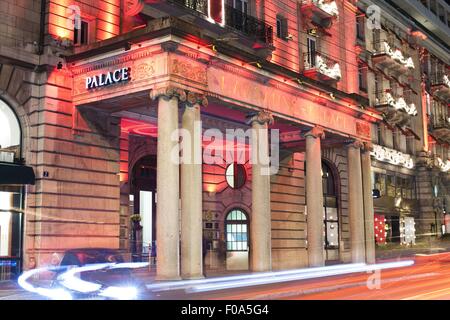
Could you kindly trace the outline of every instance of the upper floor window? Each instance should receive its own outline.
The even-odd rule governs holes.
[[[360,65],[358,71],[359,85],[359,89],[364,92],[367,93],[368,89],[367,82],[367,67]]]
[[[277,15],[277,37],[281,39],[286,40],[286,39],[288,35],[288,23],[286,18],[280,15]]]
[[[234,0],[233,3],[233,7],[238,10],[245,14],[248,14],[249,12],[248,1],[246,0]]]
[[[74,45],[85,45],[89,43],[89,24],[88,22],[83,20],[80,24],[79,27],[75,26],[74,31]]]
[[[357,31],[357,39],[363,41],[365,41],[365,16],[360,16],[358,17],[357,18],[357,25],[356,23]]]

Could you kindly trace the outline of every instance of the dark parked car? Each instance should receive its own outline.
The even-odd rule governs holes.
[[[112,249],[96,248],[82,248],[80,249],[71,249],[66,251],[60,263],[61,271],[57,272],[54,278],[54,286],[60,286],[69,291],[74,298],[114,298],[133,299],[133,292],[136,290],[137,295],[145,293],[145,284],[133,274],[134,267],[128,265],[120,251]],[[85,285],[97,287],[99,289],[94,291],[85,289]],[[74,272],[75,270],[80,271],[67,277],[67,272]],[[105,263],[105,267],[100,265]],[[78,279],[83,281],[81,284]]]

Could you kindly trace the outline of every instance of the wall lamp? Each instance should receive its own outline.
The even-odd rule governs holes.
[[[253,62],[243,63],[243,67],[245,64],[252,65],[253,65],[253,64],[257,66],[258,68],[262,69],[262,66],[260,62],[258,61]]]
[[[303,81],[301,79],[297,78],[292,78],[290,79],[285,79],[284,82],[290,81],[294,81],[298,83],[299,85],[303,85]]]

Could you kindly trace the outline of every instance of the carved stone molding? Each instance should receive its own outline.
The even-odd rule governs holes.
[[[362,141],[358,140],[351,140],[346,143],[347,148],[352,148],[364,150],[365,146],[365,145]]]
[[[259,111],[261,112],[252,113],[247,116],[247,124],[251,124],[255,122],[257,122],[262,125],[267,124],[271,125],[274,123],[274,119],[272,114],[270,112],[266,111]]]
[[[169,41],[161,44],[161,48],[166,52],[174,52],[178,49],[179,45],[177,42],[171,41]]]
[[[152,100],[156,100],[157,98],[162,97],[170,100],[171,99],[175,97],[179,99],[179,101],[184,102],[187,100],[187,95],[185,90],[172,86],[166,86],[168,87],[156,88],[151,90],[150,93],[150,97]]]
[[[363,151],[366,152],[372,152],[374,149],[373,143],[371,142],[363,142],[364,148],[363,146]]]
[[[325,135],[324,128],[320,126],[315,126],[309,131],[304,134],[305,138],[307,137],[311,137],[316,138],[325,139]]]
[[[194,107],[195,105],[199,105],[202,107],[207,107],[209,103],[207,98],[205,95],[194,92],[189,91],[187,92],[186,105],[188,107]]]

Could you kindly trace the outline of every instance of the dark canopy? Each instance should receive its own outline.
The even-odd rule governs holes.
[[[4,163],[0,163],[0,185],[30,185],[28,184],[35,185],[35,176],[33,168],[27,166]]]

